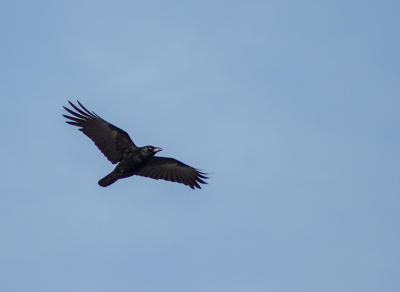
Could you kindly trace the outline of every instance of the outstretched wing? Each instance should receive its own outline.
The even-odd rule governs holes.
[[[69,103],[75,111],[69,109],[64,107],[65,110],[75,117],[64,115],[63,116],[72,121],[66,121],[66,123],[79,127],[80,132],[81,131],[93,141],[98,148],[107,158],[110,162],[114,164],[120,161],[126,151],[133,149],[137,149],[137,147],[132,141],[126,132],[102,119],[96,114],[87,110],[78,100],[78,103],[82,109],[79,108],[69,101]]]
[[[193,189],[196,188],[201,188],[198,183],[207,184],[207,183],[201,179],[207,179],[206,174],[181,162],[177,160],[172,158],[159,157],[155,157],[145,164],[136,174],[137,175],[152,178],[157,180],[160,179],[166,180],[168,181],[181,183],[188,186]]]

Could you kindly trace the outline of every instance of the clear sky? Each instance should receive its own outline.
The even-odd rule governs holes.
[[[311,291],[400,291],[400,5],[400,1],[108,1],[32,1],[2,0],[0,4],[0,119],[1,125],[0,162],[0,291],[8,291]],[[211,174],[209,184],[196,191],[179,184],[136,177],[121,180],[107,188],[98,187],[97,181],[114,168],[89,139],[75,128],[66,124],[62,115],[68,100],[79,101],[105,119],[128,132],[137,146],[152,145],[165,149],[159,155],[175,158]]]

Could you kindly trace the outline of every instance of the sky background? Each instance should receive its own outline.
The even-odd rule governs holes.
[[[0,291],[173,291],[399,291],[400,287],[400,81],[400,1],[109,1],[34,1],[2,0],[0,4],[0,121],[1,125],[0,162]],[[153,145],[165,149],[158,155],[172,157],[211,174],[209,184],[196,191],[180,184],[135,177],[121,180],[105,189],[96,183],[114,168],[89,139],[75,128],[66,124],[62,115],[69,100],[79,101],[109,122],[125,130],[138,146]]]

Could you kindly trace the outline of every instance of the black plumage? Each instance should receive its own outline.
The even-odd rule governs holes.
[[[154,155],[163,149],[152,146],[137,147],[126,132],[104,120],[94,113],[89,111],[78,101],[81,109],[69,101],[69,103],[75,111],[65,107],[63,108],[73,116],[62,115],[68,119],[67,123],[78,127],[84,134],[90,138],[111,163],[115,164],[118,163],[113,171],[98,182],[100,186],[107,187],[119,179],[125,178],[135,175],[147,177],[158,180],[159,179],[181,183],[188,186],[193,189],[197,188],[201,188],[199,184],[207,184],[202,180],[208,178],[206,174],[175,159],[163,157],[155,157]]]

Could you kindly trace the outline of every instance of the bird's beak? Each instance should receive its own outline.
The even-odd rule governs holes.
[[[159,152],[163,150],[162,148],[155,147],[153,150],[154,154],[155,153]]]

